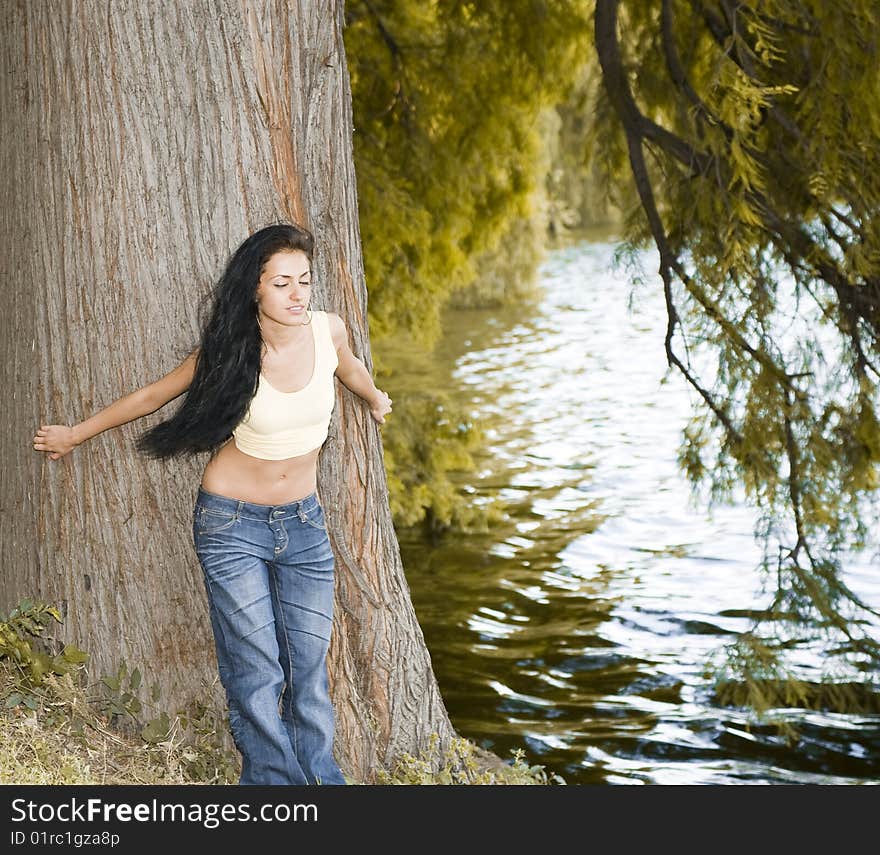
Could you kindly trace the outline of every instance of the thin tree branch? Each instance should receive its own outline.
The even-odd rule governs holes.
[[[678,319],[672,296],[671,268],[677,261],[669,246],[666,234],[655,203],[642,148],[642,138],[652,123],[646,121],[634,103],[623,71],[617,36],[617,18],[618,0],[597,0],[594,19],[596,44],[607,93],[624,126],[630,162],[639,196],[660,255],[660,274],[663,281],[668,320],[665,346],[668,362],[677,366],[738,444],[742,444],[742,437],[726,413],[681,361],[672,348],[672,339]],[[685,146],[683,156],[687,160],[697,156],[690,147]],[[682,154],[682,146],[674,145],[674,149]]]

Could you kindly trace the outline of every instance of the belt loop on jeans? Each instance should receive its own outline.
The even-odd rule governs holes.
[[[237,519],[240,519],[241,517],[245,502],[239,499],[235,515]]]

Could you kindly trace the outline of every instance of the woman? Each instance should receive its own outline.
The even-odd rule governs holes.
[[[214,292],[212,308],[198,348],[165,377],[122,398],[80,424],[42,426],[34,438],[34,447],[56,461],[96,434],[153,412],[187,390],[187,395],[175,415],[140,435],[137,448],[152,457],[168,458],[181,453],[213,452],[201,479],[193,514],[193,541],[204,575],[220,676],[228,700],[231,731],[242,758],[241,784],[346,784],[333,755],[334,716],[327,685],[326,657],[332,625],[334,560],[317,491],[317,457],[326,437],[335,399],[334,375],[368,404],[372,417],[381,425],[391,410],[391,399],[375,386],[364,364],[350,351],[346,326],[337,314],[311,309],[313,237],[295,225],[279,224],[261,229],[245,240],[232,256]]]

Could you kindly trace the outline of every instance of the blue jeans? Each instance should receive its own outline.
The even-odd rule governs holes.
[[[346,784],[333,755],[334,713],[329,695],[326,664],[332,624],[334,588],[334,560],[317,492],[288,504],[275,506],[256,504],[210,493],[199,487],[193,518],[193,539],[204,574],[220,678],[227,696],[231,733],[242,758],[241,784]]]

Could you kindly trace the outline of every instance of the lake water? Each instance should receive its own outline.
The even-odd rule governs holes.
[[[526,750],[527,759],[561,775],[569,783],[861,783],[880,779],[880,716],[787,710],[784,715],[800,729],[799,742],[789,745],[772,724],[753,722],[745,710],[714,705],[705,663],[750,623],[746,613],[769,603],[757,569],[762,552],[753,535],[756,513],[742,498],[708,512],[706,502],[691,503],[690,486],[676,464],[676,451],[696,397],[678,371],[668,373],[663,345],[667,318],[660,283],[649,276],[630,311],[628,275],[612,267],[613,244],[585,242],[553,251],[540,270],[543,296],[537,305],[514,310],[459,310],[446,313],[445,334],[428,375],[409,378],[410,382],[443,383],[487,428],[476,471],[457,476],[460,489],[475,502],[505,499],[511,519],[488,534],[447,536],[432,547],[415,531],[399,531],[404,564],[444,700],[457,731],[508,760],[514,747]],[[880,606],[880,578],[876,558],[865,552],[847,561],[849,583],[875,607]],[[821,666],[806,655],[802,663],[806,673]]]

